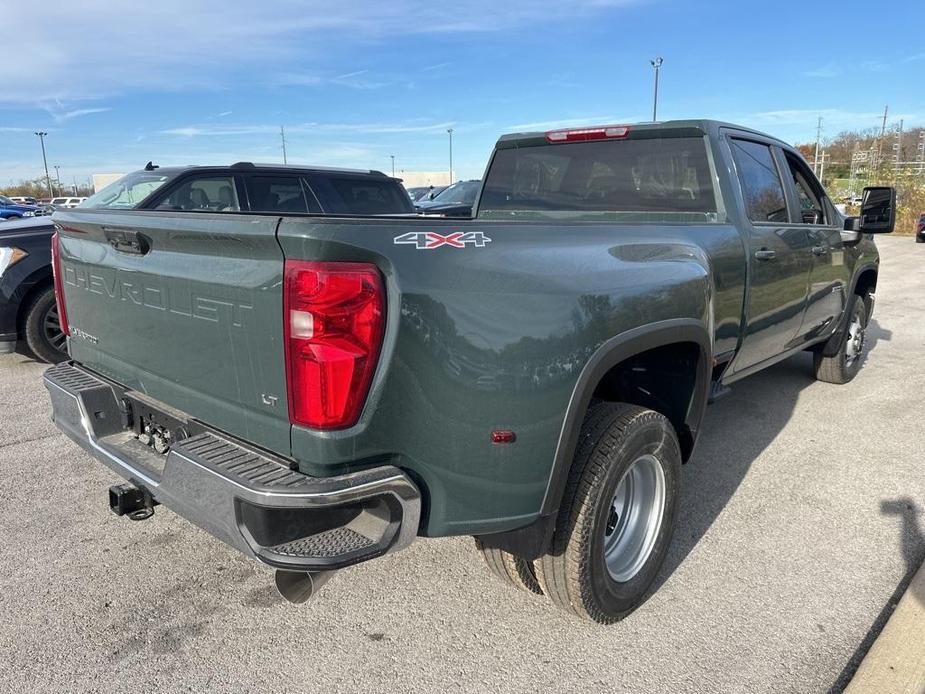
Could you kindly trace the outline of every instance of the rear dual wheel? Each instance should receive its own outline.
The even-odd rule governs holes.
[[[668,419],[656,412],[630,404],[599,403],[592,406],[586,417],[548,552],[532,562],[507,554],[505,566],[529,568],[543,594],[561,608],[581,618],[603,623],[616,622],[629,614],[642,603],[667,553],[673,528],[679,491],[681,456],[676,434]],[[506,580],[517,585],[520,579],[513,579],[505,568]]]

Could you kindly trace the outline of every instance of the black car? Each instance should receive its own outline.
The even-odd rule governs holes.
[[[921,213],[920,217],[916,226],[916,243],[925,243],[925,213]]]
[[[89,198],[81,205],[81,209],[138,209],[236,214],[269,213],[273,214],[378,215],[413,214],[413,206],[399,179],[392,178],[379,171],[257,164],[241,162],[228,166],[158,167],[150,164],[143,170],[127,175]]]
[[[448,186],[434,186],[429,186],[407,188],[409,196],[413,202],[417,203],[431,200],[437,195],[441,193]]]
[[[5,223],[0,228],[0,353],[14,352],[18,341],[24,342],[35,355],[45,361],[55,363],[67,358],[65,336],[61,330],[55,296],[51,262],[51,238],[55,228],[49,216]]]
[[[426,215],[439,215],[457,217],[466,217],[471,216],[473,205],[481,187],[481,180],[470,180],[468,181],[460,181],[451,185],[430,200],[420,202],[415,205],[416,209]]]

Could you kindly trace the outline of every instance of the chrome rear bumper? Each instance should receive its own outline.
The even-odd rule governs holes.
[[[139,441],[132,428],[131,392],[75,364],[67,363],[48,368],[43,378],[53,406],[53,421],[65,434],[123,478],[148,491],[155,500],[244,553],[274,567],[296,571],[321,571],[352,565],[408,546],[417,535],[421,504],[419,491],[410,478],[396,467],[383,466],[331,478],[310,477],[294,469],[286,460],[252,447],[188,417],[182,426],[187,437],[177,441],[164,456]],[[164,405],[172,417],[186,416]]]

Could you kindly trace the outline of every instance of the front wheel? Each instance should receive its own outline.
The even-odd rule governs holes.
[[[848,313],[848,324],[844,333],[836,333],[828,344],[814,351],[814,371],[816,379],[827,383],[844,384],[852,380],[860,370],[866,338],[866,330],[868,322],[868,311],[866,302],[858,295],[852,295],[849,303],[846,309]],[[830,350],[836,346],[838,351],[830,356],[826,356],[826,350]]]
[[[681,455],[676,433],[667,418],[657,412],[629,404],[602,403],[593,406],[586,417],[549,552],[534,562],[538,581],[543,591],[557,606],[582,618],[602,623],[612,623],[626,616],[642,603],[667,553],[673,529],[679,495]]]

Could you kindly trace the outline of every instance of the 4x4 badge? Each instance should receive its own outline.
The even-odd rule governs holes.
[[[455,248],[464,248],[469,245],[479,248],[485,247],[492,240],[480,231],[473,232],[456,232],[446,235],[442,235],[435,232],[411,232],[403,234],[394,238],[394,243],[414,245],[416,249],[432,250],[446,245]]]

